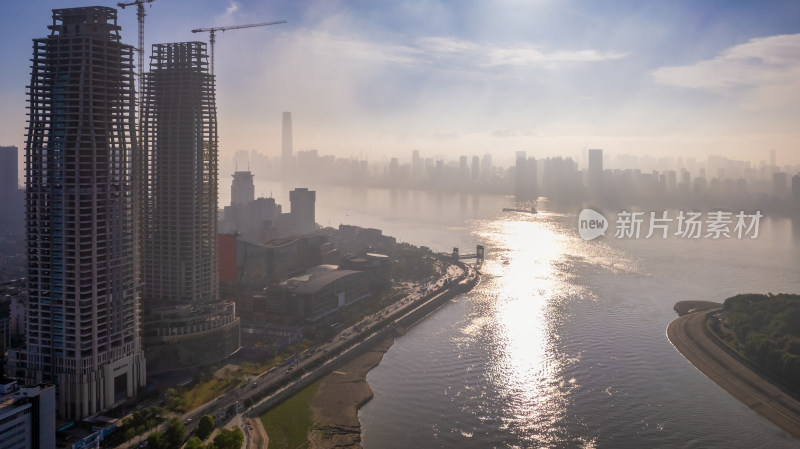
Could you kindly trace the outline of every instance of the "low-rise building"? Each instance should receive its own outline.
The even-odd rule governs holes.
[[[351,270],[333,270],[319,273],[313,273],[294,278],[286,282],[286,290],[298,305],[302,305],[303,314],[306,321],[314,322],[342,307],[352,304],[370,295],[371,291],[368,276],[363,272]]]
[[[376,253],[367,253],[362,256],[352,256],[344,259],[340,268],[365,272],[369,276],[371,288],[376,289],[386,288],[391,285],[391,275],[392,259],[387,255]]]
[[[0,447],[7,449],[49,449],[55,447],[56,423],[55,385],[43,385],[18,387],[16,381],[10,380],[3,380],[0,384]]]
[[[364,251],[379,252],[389,254],[393,254],[396,246],[396,238],[389,236],[385,236],[380,229],[370,228],[365,228],[341,224],[337,233],[336,231],[332,236],[335,247],[344,253],[355,254],[363,253]]]

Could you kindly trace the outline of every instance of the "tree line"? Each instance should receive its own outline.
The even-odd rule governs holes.
[[[745,356],[755,363],[768,374],[796,393],[800,393],[800,295],[784,294],[741,294],[725,300],[724,307],[730,327],[735,334],[739,345]]]

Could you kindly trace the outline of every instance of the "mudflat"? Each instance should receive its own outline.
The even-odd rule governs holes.
[[[316,395],[312,401],[313,425],[309,437],[310,447],[316,449],[349,448],[362,449],[360,424],[357,411],[373,397],[373,393],[366,381],[367,373],[380,363],[385,353],[393,343],[395,339],[387,339],[347,364],[325,376]]]

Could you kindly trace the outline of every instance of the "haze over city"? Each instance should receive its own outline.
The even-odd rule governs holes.
[[[102,2],[39,0],[7,2],[0,23],[3,69],[0,87],[0,446],[12,448],[331,449],[581,447],[796,447],[800,434],[800,106],[800,2],[744,2],[526,1],[127,0]]]
[[[153,43],[208,39],[206,34],[191,34],[192,28],[283,20],[287,24],[218,34],[216,53],[217,94],[220,120],[220,172],[231,173],[235,151],[252,149],[276,157],[280,152],[280,111],[293,111],[295,150],[316,149],[322,153],[380,162],[395,156],[407,157],[413,149],[450,160],[461,154],[492,154],[496,163],[510,166],[518,149],[535,157],[570,156],[578,160],[584,148],[604,148],[607,154],[704,157],[711,154],[757,163],[769,159],[769,149],[776,149],[779,165],[800,163],[797,150],[800,90],[800,36],[796,27],[800,6],[795,2],[681,2],[642,4],[635,2],[457,2],[411,1],[394,3],[352,2],[160,1],[147,6],[146,47],[148,57]],[[4,71],[0,88],[0,143],[24,147],[25,86],[29,81],[31,39],[44,36],[49,17],[42,10],[86,5],[79,1],[36,1],[5,4],[2,30]],[[135,10],[120,12],[123,42],[136,45]]]

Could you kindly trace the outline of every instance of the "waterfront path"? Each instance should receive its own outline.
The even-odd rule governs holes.
[[[752,409],[795,437],[800,439],[800,402],[785,392],[780,388],[751,369],[720,346],[721,342],[714,341],[705,328],[706,317],[715,310],[691,313],[676,319],[667,327],[667,336],[678,351],[700,371],[729,393]]]

